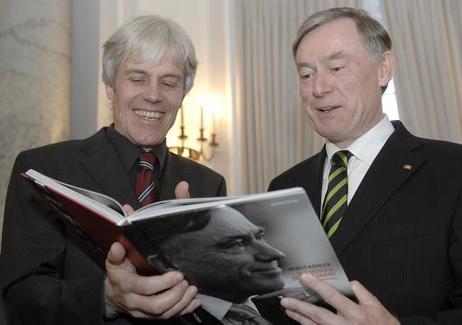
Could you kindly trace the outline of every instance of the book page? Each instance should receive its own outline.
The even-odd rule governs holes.
[[[116,201],[110,197],[106,195],[96,192],[85,189],[75,186],[58,181],[59,183],[76,191],[112,209],[116,212],[124,216],[125,216],[125,213],[121,205]]]
[[[117,223],[124,219],[125,215],[121,205],[113,199],[103,194],[88,190],[62,182],[46,176],[35,170],[29,169],[24,175],[36,184],[38,188],[42,188],[42,192],[50,191],[76,205],[80,205],[84,209],[88,209],[96,213],[100,216],[106,218],[112,222]]]

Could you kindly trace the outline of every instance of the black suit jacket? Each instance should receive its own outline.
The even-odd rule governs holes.
[[[0,277],[2,292],[5,297],[11,322],[17,324],[102,324],[104,311],[103,285],[105,273],[88,257],[75,244],[67,235],[66,228],[62,221],[48,210],[34,191],[22,178],[19,173],[31,168],[64,182],[107,194],[123,204],[127,203],[136,208],[140,207],[134,191],[118,156],[106,135],[106,128],[87,139],[64,142],[26,151],[19,154],[14,165],[7,196],[4,221]],[[211,170],[190,160],[168,153],[161,182],[160,200],[174,198],[174,188],[179,181],[184,180],[189,183],[191,197],[221,196],[225,195],[226,189],[223,177]],[[114,323],[121,323],[120,319]]]
[[[374,161],[347,208],[340,227],[330,240],[349,278],[359,280],[393,313],[397,315],[403,324],[462,324],[462,146],[456,144],[419,138],[412,135],[398,122],[393,133]],[[270,185],[270,190],[299,186],[305,189],[319,214],[320,209],[322,174],[326,153],[324,148],[320,153],[302,162],[274,179]]]

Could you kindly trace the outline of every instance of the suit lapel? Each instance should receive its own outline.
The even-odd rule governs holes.
[[[331,237],[331,242],[337,254],[340,255],[347,246],[364,227],[396,190],[419,169],[425,159],[421,153],[414,152],[415,148],[421,145],[415,141],[415,137],[408,133],[400,123],[396,129],[372,164],[351,201],[346,211],[341,224],[334,236]]]
[[[297,186],[301,186],[304,187],[316,212],[320,215],[321,203],[322,178],[324,166],[324,162],[326,157],[326,151],[324,146],[320,153],[313,157],[308,168],[307,175],[296,180],[298,182]]]
[[[187,167],[173,154],[167,151],[167,156],[165,168],[162,176],[160,193],[159,200],[166,200],[175,198],[175,188],[178,183],[183,180],[190,181],[187,177]]]
[[[82,165],[101,188],[105,194],[113,198],[122,204],[130,204],[135,210],[139,208],[139,203],[130,183],[126,172],[116,152],[108,140],[104,131],[101,131],[88,139],[83,149],[85,155],[82,161]]]

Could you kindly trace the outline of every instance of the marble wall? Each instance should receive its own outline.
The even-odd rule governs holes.
[[[67,139],[69,132],[70,74],[71,29],[70,31],[71,0],[0,0],[0,149],[0,221],[3,225],[3,210],[7,186],[14,158],[22,150],[40,145]]]

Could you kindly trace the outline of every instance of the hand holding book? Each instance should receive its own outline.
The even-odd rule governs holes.
[[[108,253],[105,264],[107,273],[105,281],[105,287],[106,317],[112,318],[122,313],[127,313],[135,317],[150,318],[168,318],[192,312],[201,305],[200,300],[196,298],[197,287],[189,285],[180,272],[173,271],[160,275],[156,275],[148,277],[138,275],[137,270],[127,257],[125,249],[120,243],[116,242],[111,247]],[[175,193],[177,199],[189,198],[188,183],[183,181],[176,186]],[[133,214],[135,211],[130,205],[124,204],[123,208],[127,216]]]

